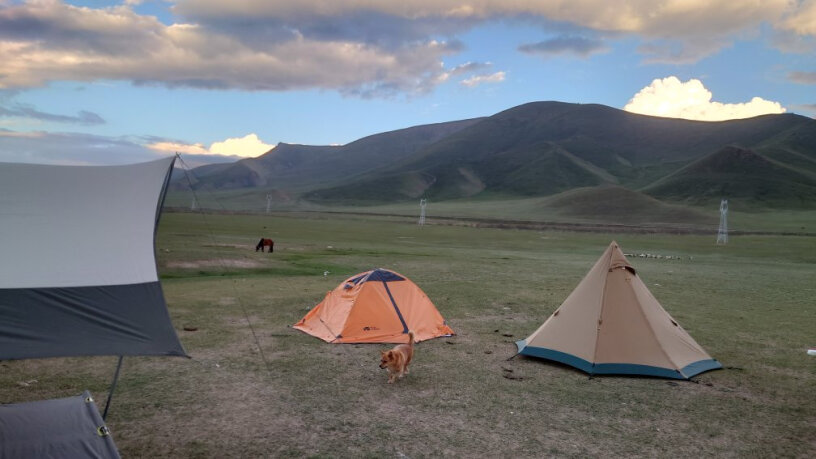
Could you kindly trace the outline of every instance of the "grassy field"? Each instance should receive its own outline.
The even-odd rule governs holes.
[[[418,228],[413,217],[371,217],[318,214],[226,215],[164,213],[157,240],[158,264],[171,317],[190,358],[126,358],[107,422],[124,457],[484,457],[601,456],[812,457],[816,448],[816,358],[805,355],[806,348],[816,345],[816,238],[791,236],[733,236],[727,246],[714,246],[715,236],[642,235],[551,232],[430,225]],[[630,377],[589,377],[569,367],[517,356],[513,342],[532,333],[569,294],[614,237],[625,252],[680,256],[679,260],[636,258],[630,260],[658,300],[725,369],[701,374],[692,382]],[[410,375],[393,385],[386,384],[386,371],[378,369],[380,345],[330,345],[290,327],[346,276],[375,267],[389,268],[405,274],[426,291],[458,336],[419,343]],[[76,395],[89,388],[102,406],[115,367],[116,357],[0,361],[0,403]],[[276,239],[276,253],[255,253],[254,244],[262,236]],[[796,218],[785,213],[783,224],[794,228]]]

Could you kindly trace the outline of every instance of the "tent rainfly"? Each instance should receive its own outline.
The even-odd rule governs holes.
[[[408,331],[413,331],[416,342],[454,334],[432,302],[418,286],[405,276],[389,270],[379,268],[352,276],[326,295],[323,301],[314,307],[293,327],[330,343],[406,343]]]
[[[15,404],[0,405],[0,458],[116,458],[120,457],[108,430],[88,391],[80,396]]]
[[[722,367],[718,361],[711,358],[706,352],[663,308],[640,279],[614,240],[589,272],[558,309],[530,336],[516,343],[520,354],[547,359],[570,365],[591,374],[616,374],[652,376],[679,379],[688,379],[700,373]]]
[[[151,162],[124,166],[65,166],[0,163],[0,334],[0,360],[52,357],[110,355],[147,355],[186,356],[171,322],[157,273],[154,246],[156,229],[175,157]],[[77,457],[65,445],[85,444],[103,428],[94,403],[75,403],[61,399],[4,406],[0,410],[0,438],[8,438],[9,432],[15,432],[14,450],[0,449],[3,457],[39,457],[38,451],[54,451],[47,457]],[[23,419],[38,423],[46,418],[52,421],[47,428],[21,426]],[[119,457],[101,451],[116,451],[112,448],[87,445],[88,451],[100,451],[99,457]],[[94,424],[91,436],[73,420],[84,419],[81,425]],[[75,426],[56,435],[53,426]]]

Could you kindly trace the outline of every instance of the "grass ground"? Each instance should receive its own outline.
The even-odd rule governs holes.
[[[430,225],[419,229],[413,218],[301,214],[262,216],[164,213],[157,241],[158,264],[172,320],[191,358],[127,358],[107,422],[124,457],[451,457],[627,456],[811,457],[816,449],[816,397],[816,360],[804,352],[816,343],[813,299],[816,293],[816,238],[789,236],[733,236],[728,246],[714,246],[714,236],[638,235],[528,231]],[[571,368],[521,356],[508,360],[515,352],[514,341],[530,335],[568,295],[614,237],[625,252],[680,256],[679,260],[636,258],[630,260],[658,300],[725,369],[701,374],[691,382],[629,377],[589,377]],[[458,335],[419,343],[410,376],[391,386],[377,364],[381,345],[329,345],[290,327],[346,276],[378,266],[404,273],[423,288]],[[0,361],[0,403],[76,395],[89,388],[102,405],[116,361],[115,357]],[[263,235],[277,241],[274,254],[254,252],[254,244]]]

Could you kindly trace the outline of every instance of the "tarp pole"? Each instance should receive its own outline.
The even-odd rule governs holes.
[[[117,384],[121,368],[123,360],[123,356],[119,356],[117,365],[114,377],[111,386],[102,417],[105,421],[108,411],[113,395],[115,389]]]

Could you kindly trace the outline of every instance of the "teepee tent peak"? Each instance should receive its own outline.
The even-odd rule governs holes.
[[[350,277],[328,292],[324,299],[292,327],[331,343],[407,343],[409,330],[413,332],[416,342],[454,334],[432,302],[422,290],[406,276],[387,269],[377,268]]]
[[[712,358],[663,308],[639,277],[620,249],[617,243],[613,241],[579,284],[556,311],[530,336],[516,343],[520,354],[553,360],[573,366],[591,374],[631,374],[686,379],[705,371],[721,368],[721,364]]]

